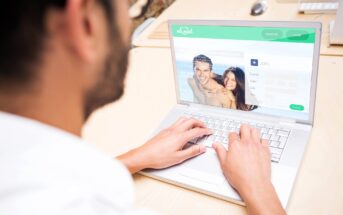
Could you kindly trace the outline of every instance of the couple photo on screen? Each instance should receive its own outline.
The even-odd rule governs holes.
[[[205,55],[201,54],[193,57],[193,70],[194,72],[193,77],[189,77],[187,81],[193,92],[194,102],[198,103],[203,104],[221,107],[246,111],[250,111],[255,109],[258,107],[256,105],[252,105],[246,104],[245,99],[245,76],[244,72],[241,68],[237,67],[229,67],[219,75],[213,71],[213,64],[211,59]]]

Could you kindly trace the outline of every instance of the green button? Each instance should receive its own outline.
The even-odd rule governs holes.
[[[306,31],[302,30],[291,30],[287,32],[287,38],[290,40],[294,40],[292,41],[296,40],[300,41],[307,40],[309,36],[309,35]]]
[[[290,107],[290,109],[299,111],[303,111],[304,110],[304,106],[296,104],[291,104]]]

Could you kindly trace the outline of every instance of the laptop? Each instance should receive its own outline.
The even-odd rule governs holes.
[[[221,142],[225,147],[229,146],[227,135],[231,132],[238,132],[241,124],[248,124],[259,129],[262,138],[267,139],[270,145],[272,170],[272,182],[284,208],[287,206],[306,147],[313,127],[321,32],[321,24],[313,22],[233,21],[169,20],[169,29],[171,48],[175,76],[175,84],[177,103],[156,129],[154,134],[169,126],[182,116],[192,117],[204,122],[214,133],[208,136],[191,141],[191,144],[203,144],[208,147],[206,153],[191,159],[181,164],[161,170],[146,169],[140,173],[144,175],[186,188],[239,204],[244,205],[240,196],[229,184],[224,177],[215,152],[211,147],[214,141]]]

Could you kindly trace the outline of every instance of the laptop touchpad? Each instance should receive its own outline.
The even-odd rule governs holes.
[[[216,154],[209,149],[208,152],[205,153],[189,160],[185,162],[182,166],[180,174],[184,176],[202,181],[207,182],[218,185],[222,184],[225,180],[225,177],[224,177]]]

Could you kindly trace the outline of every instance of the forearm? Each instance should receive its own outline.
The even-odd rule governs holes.
[[[118,156],[117,159],[123,163],[127,168],[131,174],[133,174],[142,170],[149,167],[147,167],[147,166],[141,157],[141,155],[139,152],[139,148],[137,148],[130,151]]]
[[[275,190],[272,184],[268,182],[268,184],[250,189],[242,193],[242,198],[243,198],[245,202],[247,207],[247,211],[249,215],[286,215],[285,211],[282,207],[281,203],[279,200]]]

